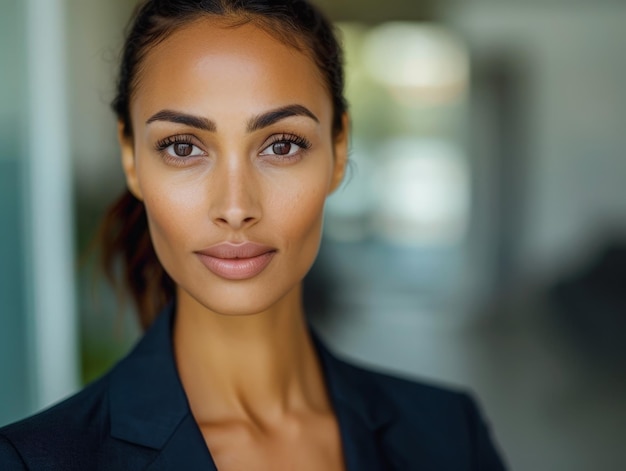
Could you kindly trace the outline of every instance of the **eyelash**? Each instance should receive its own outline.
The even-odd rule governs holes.
[[[293,134],[285,133],[283,134],[275,135],[270,138],[270,140],[265,148],[266,148],[276,143],[281,142],[289,142],[295,144],[304,149],[308,149],[311,145],[308,140],[300,136]]]
[[[303,152],[311,148],[311,143],[306,138],[290,133],[284,133],[271,136],[269,141],[264,142],[262,152],[278,143],[284,142],[294,144],[301,148],[296,154],[284,156],[277,154],[266,154],[278,160],[286,161],[300,159]],[[174,135],[158,141],[155,146],[155,150],[160,153],[163,159],[168,163],[179,166],[185,166],[190,157],[177,157],[170,154],[166,151],[170,146],[178,144],[185,144],[200,148],[194,144],[194,139],[188,135]]]
[[[161,140],[157,142],[155,147],[157,151],[163,151],[168,147],[174,144],[192,144],[190,137],[185,135],[174,135],[176,136],[171,136]]]

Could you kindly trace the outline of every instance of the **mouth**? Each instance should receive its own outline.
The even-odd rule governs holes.
[[[201,251],[194,252],[206,268],[214,274],[222,278],[230,280],[244,280],[252,278],[260,274],[269,264],[277,252],[275,248],[256,243],[248,242],[240,244],[235,244],[227,242],[215,245]]]

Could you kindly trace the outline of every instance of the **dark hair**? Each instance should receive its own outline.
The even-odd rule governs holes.
[[[132,139],[133,133],[130,116],[130,102],[141,73],[142,62],[148,51],[179,28],[202,17],[214,17],[226,20],[234,27],[247,23],[253,23],[287,44],[310,55],[321,72],[333,103],[333,137],[343,131],[343,115],[348,108],[343,93],[344,86],[343,55],[332,25],[318,9],[306,0],[144,0],[137,8],[128,28],[121,59],[116,96],[111,104],[126,136]],[[150,239],[144,205],[127,190],[108,210],[102,224],[100,234],[103,267],[106,275],[120,293],[130,294],[137,309],[141,326],[147,328],[161,308],[175,297],[175,285],[158,260]]]

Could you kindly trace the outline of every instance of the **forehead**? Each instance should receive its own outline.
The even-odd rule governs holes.
[[[156,108],[182,108],[188,111],[211,113],[213,109],[230,108],[234,110],[246,109],[251,113],[261,112],[269,107],[296,103],[313,108],[321,119],[332,117],[332,103],[320,71],[308,54],[282,41],[278,37],[251,23],[238,26],[232,26],[211,18],[204,18],[179,28],[149,51],[142,62],[130,109],[145,115]]]

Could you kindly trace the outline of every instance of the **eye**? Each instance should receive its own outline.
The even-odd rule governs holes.
[[[204,152],[196,146],[192,144],[183,142],[184,143],[177,143],[171,144],[164,149],[170,156],[175,157],[179,157],[183,158],[188,157],[192,157],[204,155]]]
[[[175,144],[171,145],[169,151],[173,152],[177,156],[181,157],[185,157],[190,156],[193,150],[193,146],[190,144],[183,143],[181,144]]]
[[[288,141],[281,141],[276,143],[275,143],[270,146],[264,150],[263,155],[271,153],[269,151],[270,149],[272,154],[282,156],[287,156],[291,155],[295,153],[300,149],[298,145]]]
[[[155,149],[160,152],[165,158],[176,159],[185,159],[207,155],[200,147],[193,144],[191,136],[173,136],[158,142]]]
[[[260,155],[265,156],[275,156],[281,158],[289,158],[294,157],[310,147],[310,143],[305,139],[298,136],[287,134],[283,134],[281,135],[273,136],[267,146],[261,151]]]

